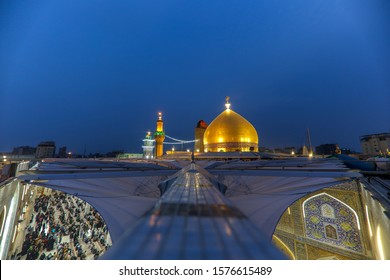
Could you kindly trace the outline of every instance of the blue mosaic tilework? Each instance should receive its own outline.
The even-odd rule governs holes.
[[[346,205],[326,194],[321,194],[310,199],[305,202],[303,212],[304,210],[306,233],[307,237],[321,242],[357,252],[363,252],[360,234],[356,217],[354,213]],[[324,209],[329,212],[324,213]]]

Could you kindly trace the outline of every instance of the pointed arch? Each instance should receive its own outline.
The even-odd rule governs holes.
[[[316,197],[318,197],[322,195],[325,195],[337,201],[347,207],[354,215],[355,216],[358,228],[360,231],[360,224],[358,216],[356,211],[347,204],[340,200],[324,192],[317,194],[308,198],[302,203],[302,207],[303,215],[305,218],[305,213],[304,208],[305,210],[305,204],[310,200]]]

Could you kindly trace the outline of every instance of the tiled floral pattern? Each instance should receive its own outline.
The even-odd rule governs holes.
[[[361,239],[358,227],[358,222],[355,215],[351,209],[341,202],[324,193],[313,197],[305,201],[303,210],[305,219],[306,235],[309,238],[338,247],[358,252],[362,252],[362,246]]]

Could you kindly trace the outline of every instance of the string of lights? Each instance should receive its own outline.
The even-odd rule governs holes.
[[[165,135],[165,137],[175,141],[177,141],[180,143],[176,143],[164,142],[164,144],[176,144],[189,143],[193,143],[197,141],[198,140],[182,140],[171,137],[167,135]]]
[[[172,145],[180,145],[184,143],[185,142],[163,142],[163,144]]]

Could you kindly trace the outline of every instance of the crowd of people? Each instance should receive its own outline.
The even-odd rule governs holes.
[[[42,260],[56,259],[61,260],[96,259],[106,251],[111,244],[111,239],[109,235],[107,227],[102,218],[90,205],[78,198],[55,190],[46,190],[45,194],[41,194],[35,198],[34,205],[30,220],[26,228],[25,238],[18,253],[16,250],[11,259]]]

